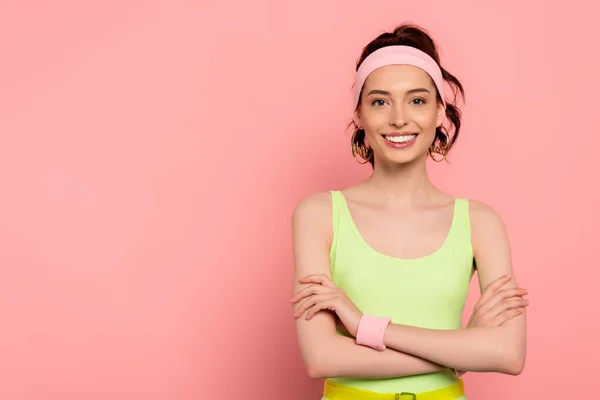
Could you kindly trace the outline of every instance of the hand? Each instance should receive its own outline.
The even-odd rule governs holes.
[[[335,312],[346,329],[352,336],[356,336],[358,325],[362,316],[361,312],[349,298],[344,291],[336,286],[329,277],[323,274],[318,275],[308,275],[300,279],[299,282],[304,283],[310,283],[310,285],[300,290],[291,298],[290,302],[295,303],[294,308],[294,317],[297,318],[301,316],[306,312],[305,319],[309,320],[318,312],[322,310],[330,310]]]
[[[505,275],[490,283],[485,289],[475,306],[466,328],[479,327],[492,327],[499,326],[511,319],[523,313],[525,307],[529,305],[529,302],[521,297],[527,294],[527,290],[520,288],[500,289],[511,280],[511,275]],[[458,377],[464,375],[465,371],[456,370],[455,372]]]
[[[336,314],[335,318],[336,322],[336,328],[339,332],[341,334],[347,336],[352,336],[354,339],[355,337],[351,335],[350,334],[344,325]]]
[[[475,306],[466,328],[477,327],[490,327],[499,326],[511,319],[523,313],[525,307],[529,305],[529,301],[521,297],[528,293],[526,289],[516,288],[500,289],[511,280],[510,274],[497,279],[489,284],[485,289]]]

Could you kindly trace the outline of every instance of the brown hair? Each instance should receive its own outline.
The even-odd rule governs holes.
[[[430,55],[440,67],[443,79],[451,86],[454,97],[451,101],[447,99],[446,114],[454,133],[451,137],[449,131],[443,126],[436,128],[435,138],[429,153],[436,152],[442,154],[444,158],[457,139],[461,124],[461,112],[456,103],[456,98],[459,92],[464,100],[464,89],[459,80],[441,66],[437,46],[429,34],[421,27],[411,24],[401,24],[391,32],[387,32],[380,35],[364,47],[361,55],[357,62],[356,69],[357,71],[361,64],[371,53],[381,48],[394,45],[405,45],[414,47]],[[364,142],[365,132],[357,127],[353,120],[349,126],[354,125],[354,133],[352,137],[353,154],[356,147],[363,148],[365,154],[359,154],[374,166],[374,160],[372,149],[366,149]],[[436,99],[441,102],[439,91]],[[360,107],[360,99],[357,108]]]

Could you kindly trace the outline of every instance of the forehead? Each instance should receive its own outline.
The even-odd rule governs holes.
[[[367,78],[362,91],[366,92],[372,89],[386,90],[391,92],[398,91],[405,91],[417,87],[423,87],[431,89],[435,88],[434,84],[431,78],[426,72],[419,68],[411,65],[390,65],[378,69],[372,72]]]

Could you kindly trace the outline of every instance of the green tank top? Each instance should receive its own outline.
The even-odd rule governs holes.
[[[339,191],[331,191],[333,211],[333,238],[330,253],[330,263],[332,279],[336,285],[344,290],[362,312],[377,316],[388,317],[395,323],[433,329],[460,329],[463,311],[471,279],[474,273],[468,199],[455,198],[451,228],[443,245],[431,254],[417,259],[403,259],[393,257],[377,252],[365,242],[353,221],[343,194]],[[328,378],[333,382],[378,392],[419,392],[436,389],[453,384],[458,379],[450,369],[434,373],[395,378],[380,379]]]

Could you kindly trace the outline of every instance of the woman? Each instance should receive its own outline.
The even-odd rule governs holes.
[[[461,83],[441,66],[436,45],[424,29],[411,25],[401,25],[392,32],[380,35],[365,47],[358,63],[355,84],[352,153],[373,167],[373,174],[362,182],[342,190],[311,194],[300,201],[293,212],[293,241],[295,264],[294,294],[292,298],[299,345],[309,375],[313,378],[326,378],[323,399],[465,399],[461,371],[495,372],[516,375],[522,371],[526,353],[525,290],[518,287],[513,275],[509,245],[504,225],[497,213],[484,203],[448,195],[432,185],[426,170],[427,157],[444,161],[460,131],[460,112],[453,101],[447,101],[444,95],[444,81],[457,93],[464,94]],[[461,319],[470,281],[476,269],[482,294],[466,327],[462,328]]]

